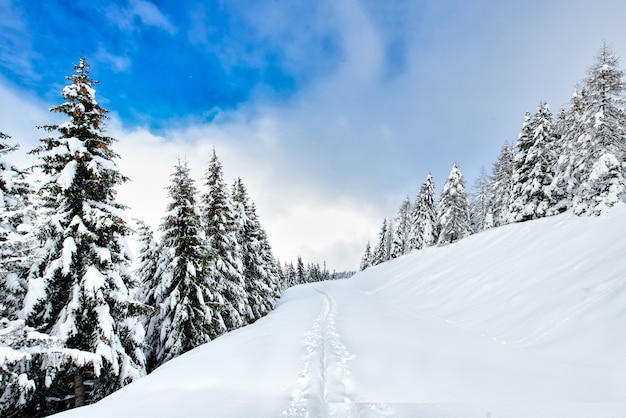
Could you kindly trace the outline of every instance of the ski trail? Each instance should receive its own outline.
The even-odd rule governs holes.
[[[282,412],[282,416],[291,418],[320,417],[346,417],[367,416],[362,409],[372,410],[371,406],[353,404],[345,385],[346,378],[349,374],[348,365],[355,358],[347,349],[341,340],[336,328],[335,320],[337,312],[337,304],[333,297],[322,290],[312,288],[321,296],[322,304],[319,315],[314,321],[312,327],[304,336],[304,345],[306,350],[304,366],[297,382],[293,399],[288,410]]]

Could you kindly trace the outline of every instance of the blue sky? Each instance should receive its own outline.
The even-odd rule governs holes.
[[[24,152],[35,147],[41,134],[34,127],[54,120],[47,109],[60,103],[60,92],[81,53],[89,58],[94,79],[100,80],[97,99],[112,113],[108,133],[118,139],[119,168],[134,181],[120,189],[120,200],[132,207],[131,214],[158,226],[166,204],[165,187],[177,157],[187,158],[198,185],[214,146],[224,165],[227,181],[241,175],[254,199],[277,256],[286,261],[301,254],[306,261],[327,262],[332,269],[356,268],[367,239],[375,239],[382,218],[393,216],[407,194],[412,200],[430,171],[440,191],[454,161],[458,162],[470,188],[482,167],[489,171],[504,142],[515,142],[526,110],[534,111],[541,100],[549,103],[554,113],[566,103],[605,40],[626,66],[626,3],[620,0],[503,2],[499,1],[340,0],[296,1],[287,0],[177,1],[0,1],[0,97],[0,129],[21,144],[23,154],[15,157],[25,165],[33,163]]]

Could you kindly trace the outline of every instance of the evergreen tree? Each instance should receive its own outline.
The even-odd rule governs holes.
[[[259,221],[254,203],[250,202],[247,191],[242,181],[239,177],[232,186],[232,199],[236,207],[236,218],[238,229],[237,240],[240,244],[242,252],[243,270],[245,281],[245,288],[251,313],[248,318],[248,322],[253,322],[262,317],[272,310],[280,294],[280,279],[277,264],[272,254],[266,234]]]
[[[370,242],[368,241],[366,245],[366,248],[360,264],[360,271],[362,271],[372,266],[372,255]]]
[[[433,179],[430,173],[422,186],[413,206],[411,218],[411,226],[409,234],[409,250],[417,250],[434,245],[437,241],[438,236],[437,225],[437,209],[435,203],[435,195]]]
[[[155,313],[150,322],[147,340],[150,347],[149,369],[152,369],[188,351],[213,339],[227,330],[215,304],[222,303],[215,290],[216,284],[210,275],[211,271],[207,265],[207,251],[204,232],[196,202],[196,189],[193,181],[190,177],[186,162],[179,161],[171,177],[171,183],[167,189],[170,202],[160,227],[162,232],[160,257],[153,282],[158,285],[154,291],[154,305]]]
[[[527,112],[525,123],[517,143],[518,152],[515,157],[515,166],[512,178],[513,185],[512,194],[513,199],[509,208],[509,222],[515,222],[524,221],[553,214],[553,209],[556,204],[550,193],[550,189],[554,176],[557,157],[554,150],[555,135],[552,115],[547,104],[543,103],[538,106],[537,112],[531,120]]]
[[[140,245],[139,252],[139,265],[135,273],[138,279],[140,287],[138,297],[139,301],[151,307],[156,307],[156,291],[158,287],[160,278],[159,261],[162,260],[161,253],[161,249],[158,242],[155,240],[153,231],[147,224],[137,219],[138,229],[138,241]]]
[[[505,143],[502,148],[497,161],[494,163],[492,176],[489,185],[489,195],[491,196],[490,205],[490,211],[493,217],[493,227],[505,225],[508,221],[509,208],[511,201],[511,195],[513,186],[512,181],[515,154],[513,150],[509,145]]]
[[[7,159],[7,155],[19,147],[10,145],[6,142],[10,137],[0,132],[0,317],[7,317],[14,319],[20,309],[26,286],[26,277],[32,261],[30,258],[32,237],[30,232],[34,218],[34,211],[33,206],[30,202],[31,188],[26,179],[26,171],[19,169]]]
[[[572,106],[568,112],[562,107],[557,116],[554,126],[555,133],[554,152],[556,156],[556,162],[554,168],[554,174],[552,182],[549,187],[549,193],[554,204],[551,212],[555,214],[563,212],[571,207],[571,201],[573,196],[574,184],[572,174],[572,166],[569,164],[574,160],[575,150],[575,146],[577,134],[575,132],[580,125],[576,107]],[[579,96],[577,91],[572,98],[572,104],[576,101],[575,97]]]
[[[385,218],[383,221],[379,235],[379,238],[374,250],[372,258],[372,265],[377,265],[389,260],[390,259],[389,248],[390,248],[389,241],[389,228],[387,219]]]
[[[395,227],[392,233],[392,238],[390,250],[390,258],[397,258],[409,252],[409,239],[411,223],[411,216],[412,206],[408,197],[403,202],[396,217]]]
[[[131,232],[124,215],[125,207],[116,201],[116,187],[128,179],[118,172],[114,160],[119,156],[110,148],[115,140],[103,134],[107,111],[98,104],[95,97],[95,81],[90,78],[88,61],[82,57],[62,94],[65,102],[50,110],[69,116],[69,121],[60,125],[43,127],[52,135],[41,140],[42,144],[33,151],[42,160],[38,166],[44,175],[41,192],[43,217],[37,227],[42,241],[41,258],[32,268],[23,312],[30,326],[64,343],[69,353],[64,359],[66,367],[56,375],[54,383],[46,386],[47,412],[66,408],[69,400],[77,406],[100,399],[144,373],[142,349],[143,330],[136,318],[138,306],[130,297],[129,290],[134,284],[129,268],[131,257],[126,244],[126,236]],[[39,388],[44,389],[42,382],[37,382]],[[52,398],[61,399],[54,405]]]
[[[246,293],[243,271],[243,259],[240,246],[237,241],[237,230],[236,217],[229,191],[223,179],[222,166],[214,149],[205,176],[205,182],[206,190],[202,197],[202,219],[207,239],[208,253],[209,273],[217,285],[217,289],[220,295],[219,302],[223,303],[222,312],[222,317],[228,331],[244,326],[247,318],[253,316]]]
[[[582,85],[587,97],[582,103],[581,116],[582,134],[577,137],[576,151],[572,164],[572,175],[577,186],[573,200],[574,213],[600,214],[605,209],[612,206],[620,200],[620,196],[626,191],[626,179],[624,175],[626,167],[626,120],[625,99],[626,84],[624,80],[624,72],[618,68],[618,59],[605,43]]]
[[[439,202],[438,221],[439,237],[437,243],[452,242],[470,235],[471,231],[469,215],[469,206],[467,194],[464,185],[464,180],[461,172],[457,164],[455,163],[443,188]]]
[[[491,199],[492,199],[489,188],[490,180],[483,166],[480,172],[479,176],[476,180],[470,206],[470,217],[472,230],[476,233],[493,227],[493,217]]]
[[[295,267],[294,267],[293,263],[289,262],[290,263],[285,263],[284,269],[283,269],[285,281],[285,288],[288,288],[293,286],[297,284],[296,273]]]
[[[302,284],[307,283],[307,278],[306,269],[303,261],[301,257],[299,256],[298,256],[296,265],[295,276],[295,284]]]

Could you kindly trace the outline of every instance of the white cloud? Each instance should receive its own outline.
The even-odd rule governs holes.
[[[0,34],[0,65],[27,76],[37,78],[38,76],[36,72],[32,66],[31,61],[37,54],[33,51],[32,41],[23,18],[18,8],[14,6],[12,1],[0,1]]]
[[[120,8],[112,6],[107,9],[107,14],[111,20],[123,30],[132,31],[136,29],[135,22],[136,17],[144,26],[150,26],[157,27],[173,35],[177,30],[168,17],[161,12],[158,7],[149,1],[141,0],[130,0],[128,7]]]
[[[127,71],[131,67],[132,63],[130,57],[126,56],[116,55],[111,53],[101,46],[94,55],[94,59],[96,62],[100,62],[110,66],[114,73],[118,73]]]

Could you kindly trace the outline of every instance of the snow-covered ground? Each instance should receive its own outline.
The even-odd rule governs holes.
[[[174,360],[95,405],[63,413],[64,417],[309,417],[411,417],[516,418],[537,417],[598,418],[626,416],[626,205],[621,205],[602,217],[576,217],[569,214],[493,229],[447,246],[429,248],[369,269],[348,280],[299,286],[287,291],[276,310],[254,325],[229,333]]]

